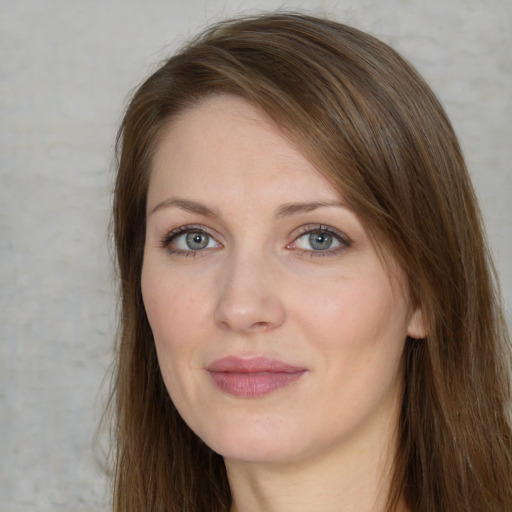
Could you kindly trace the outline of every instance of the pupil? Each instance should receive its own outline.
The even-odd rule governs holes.
[[[309,240],[311,247],[315,250],[322,250],[329,249],[332,243],[332,235],[325,233],[314,233],[310,235]]]
[[[188,247],[192,250],[197,250],[205,248],[208,244],[209,238],[208,236],[200,233],[188,233],[186,236],[186,242]]]

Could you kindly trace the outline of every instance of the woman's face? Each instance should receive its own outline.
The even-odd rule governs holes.
[[[147,229],[142,278],[144,304],[154,336],[162,375],[174,404],[191,429],[213,449],[228,459],[258,462],[296,461],[351,447],[355,439],[369,439],[395,426],[403,375],[401,357],[407,335],[419,335],[420,313],[412,311],[400,270],[383,266],[360,221],[330,184],[280,131],[248,102],[228,95],[214,97],[185,112],[165,131],[154,156],[148,196]]]

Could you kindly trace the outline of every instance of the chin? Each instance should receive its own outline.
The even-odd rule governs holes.
[[[211,423],[209,429],[197,433],[204,442],[214,451],[229,460],[243,461],[249,463],[279,463],[288,462],[298,458],[307,450],[307,437],[295,428],[286,425],[286,421],[278,420],[274,423],[268,419],[256,419],[252,422],[234,422],[229,425],[217,425],[215,429]]]
[[[281,443],[275,441],[269,442],[260,442],[256,439],[247,439],[236,445],[233,443],[219,443],[216,445],[212,443],[211,448],[216,452],[223,456],[224,459],[255,464],[276,464],[290,462],[299,457],[296,449],[283,447]]]

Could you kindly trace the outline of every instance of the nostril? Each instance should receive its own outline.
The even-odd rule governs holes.
[[[257,322],[253,323],[252,328],[255,329],[259,329],[266,328],[270,325],[269,324],[268,322],[259,321],[261,322]]]

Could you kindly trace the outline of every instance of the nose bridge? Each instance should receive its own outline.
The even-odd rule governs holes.
[[[261,252],[240,249],[233,250],[224,263],[220,276],[218,296],[214,314],[216,322],[220,327],[241,333],[266,330],[280,326],[284,322],[285,310],[278,292],[275,280],[275,262],[272,257]]]

